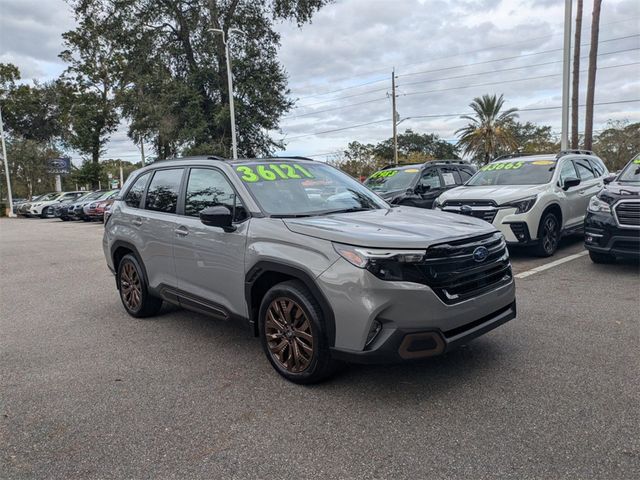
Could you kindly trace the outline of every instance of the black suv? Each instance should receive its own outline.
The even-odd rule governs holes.
[[[604,188],[595,196],[591,198],[585,220],[585,246],[589,251],[592,261],[596,263],[610,263],[617,257],[623,257],[640,258],[640,154],[635,156],[617,176],[612,176],[606,179]]]
[[[421,164],[390,165],[373,174],[365,181],[365,185],[391,204],[412,206],[423,208],[433,208],[435,199],[446,190],[462,185],[476,173],[476,167],[459,160],[437,160]]]

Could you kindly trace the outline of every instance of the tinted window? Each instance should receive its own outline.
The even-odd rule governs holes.
[[[183,169],[168,169],[166,170],[160,170],[156,171],[150,183],[147,193],[145,203],[145,209],[168,213],[176,213],[177,202]]]
[[[364,183],[369,188],[375,192],[382,193],[409,189],[414,183],[418,174],[420,173],[420,165],[381,170],[375,173],[368,178]]]
[[[567,178],[579,178],[573,163],[571,160],[565,160],[561,168],[559,179],[562,185],[564,182]]]
[[[144,192],[145,187],[149,177],[149,173],[145,173],[137,179],[128,192],[124,200],[127,206],[135,208],[139,208],[142,196]],[[96,196],[91,198],[97,198],[101,196],[104,192],[96,192]]]
[[[440,178],[436,169],[432,168],[425,171],[422,176],[419,183],[423,186],[433,188],[440,188],[441,184]]]
[[[592,179],[596,176],[590,163],[585,159],[579,159],[575,161],[576,167],[582,181],[583,180],[587,180]]]
[[[461,178],[462,183],[464,183],[470,179],[472,176],[473,174],[474,173],[463,169],[460,169],[459,171]]]
[[[246,210],[225,176],[220,171],[209,169],[191,169],[187,186],[185,205],[185,215],[190,216],[198,216],[200,211],[208,207],[217,206],[221,205],[227,207],[231,212],[235,212],[234,221],[240,221],[247,218]]]
[[[600,176],[604,175],[607,170],[605,166],[601,160],[597,158],[592,158],[588,160],[596,174],[596,176]]]
[[[459,173],[457,169],[453,167],[441,167],[440,170],[443,182],[445,187],[454,185],[462,183],[460,177]]]

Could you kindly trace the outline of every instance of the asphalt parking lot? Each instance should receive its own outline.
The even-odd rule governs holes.
[[[170,307],[155,319],[137,320],[125,315],[101,251],[102,225],[52,220],[2,219],[0,225],[0,478],[130,479],[243,478],[392,478],[635,479],[640,477],[640,278],[638,264],[594,265],[586,255],[518,280],[518,318],[463,348],[431,360],[395,366],[350,366],[328,383],[305,388],[287,382],[272,371],[257,341],[243,328]],[[549,262],[515,250],[512,254],[516,274]],[[583,251],[580,239],[566,239],[554,260]]]

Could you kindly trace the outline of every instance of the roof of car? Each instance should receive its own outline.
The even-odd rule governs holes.
[[[290,156],[255,158],[248,158],[230,159],[223,157],[212,155],[201,155],[199,156],[191,156],[170,158],[156,161],[153,165],[160,162],[179,161],[219,161],[227,163],[237,163],[260,162],[304,161],[315,162],[313,159],[301,156]]]

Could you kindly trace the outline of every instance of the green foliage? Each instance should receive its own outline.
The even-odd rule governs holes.
[[[503,95],[484,95],[474,98],[470,106],[475,113],[474,116],[465,115],[460,117],[469,121],[468,125],[454,132],[459,136],[458,145],[466,155],[470,155],[476,160],[486,164],[501,151],[513,151],[517,146],[517,140],[514,135],[513,128],[513,123],[517,115],[515,108],[502,111],[504,104]]]
[[[18,138],[11,138],[7,143],[7,156],[9,160],[13,197],[28,197],[54,190],[54,183],[53,176],[47,173],[47,159],[61,156],[59,151],[40,142],[32,139]],[[4,181],[4,174],[1,179]]]
[[[616,121],[610,120],[607,124],[607,128],[603,130],[600,134],[596,136],[593,148],[595,153],[600,156],[611,171],[616,171],[620,169],[636,154],[640,151],[640,122],[632,123],[631,124],[627,121]]]
[[[516,143],[516,151],[524,153],[557,153],[560,149],[560,142],[552,133],[552,127],[545,125],[537,125],[531,122],[521,123],[513,120],[510,125],[511,130]],[[499,149],[497,155],[513,153],[513,149]]]
[[[240,27],[246,34],[232,33],[229,42],[233,66],[239,153],[246,156],[266,154],[283,146],[270,138],[267,132],[278,129],[279,118],[293,105],[288,98],[286,74],[276,57],[280,38],[274,27],[274,22],[292,20],[301,25],[309,21],[312,15],[330,0],[69,0],[79,22],[77,29],[64,35],[73,52],[83,53],[80,64],[88,66],[86,70],[76,69],[86,78],[90,72],[102,71],[98,78],[102,83],[108,76],[125,118],[130,120],[129,136],[137,142],[144,139],[153,143],[160,159],[183,151],[188,152],[201,151],[206,147],[208,153],[230,155],[230,130],[225,49],[221,36],[211,32],[211,28],[222,29],[227,37],[230,29]]]

